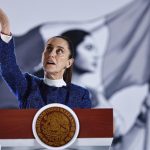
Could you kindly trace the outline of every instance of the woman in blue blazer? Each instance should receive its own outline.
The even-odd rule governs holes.
[[[40,108],[47,104],[54,103],[61,103],[66,105],[72,108],[91,108],[91,101],[89,97],[89,92],[85,89],[81,87],[71,83],[72,70],[72,66],[74,61],[74,56],[73,49],[71,41],[67,38],[63,36],[56,36],[49,39],[46,44],[42,56],[42,60],[44,72],[44,78],[39,78],[28,73],[22,73],[19,67],[16,62],[16,59],[14,51],[15,50],[15,46],[12,35],[10,31],[10,26],[9,21],[5,13],[0,8],[0,23],[1,27],[0,50],[0,61],[1,73],[3,77],[12,91],[17,97],[18,101],[19,99],[20,108]]]

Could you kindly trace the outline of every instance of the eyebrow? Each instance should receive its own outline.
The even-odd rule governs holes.
[[[64,49],[64,47],[60,46],[58,46],[56,47]],[[54,46],[51,44],[47,44],[47,46]]]

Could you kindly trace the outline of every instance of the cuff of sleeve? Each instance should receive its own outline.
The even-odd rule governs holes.
[[[0,36],[2,40],[6,43],[10,43],[8,42],[12,39],[12,35],[8,35],[1,33],[0,32]]]

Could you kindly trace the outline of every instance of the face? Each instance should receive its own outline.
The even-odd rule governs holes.
[[[75,60],[75,66],[84,71],[90,72],[94,71],[97,64],[97,54],[98,56],[97,49],[96,50],[95,45],[93,39],[92,40],[91,36],[86,36],[84,39],[84,41],[78,45],[77,50],[77,54]]]
[[[73,63],[72,59],[69,59],[70,53],[69,48],[68,50],[68,45],[67,41],[63,40],[65,39],[54,37],[56,38],[53,38],[49,39],[45,47],[42,57],[43,67],[45,72],[48,73],[53,74],[57,74],[63,76],[63,74],[66,68],[69,68],[72,64]]]

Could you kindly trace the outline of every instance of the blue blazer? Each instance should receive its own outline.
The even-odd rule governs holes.
[[[0,39],[0,57],[1,73],[3,77],[3,78],[7,83],[11,90],[16,96],[19,101],[20,107],[21,108],[40,108],[47,104],[54,103],[59,103],[64,104],[72,108],[91,108],[91,101],[89,97],[89,92],[85,89],[84,88],[71,83],[65,86],[59,87],[49,86],[44,83],[42,78],[39,78],[30,74],[26,73],[23,74],[20,69],[16,62],[16,58],[14,52],[15,47],[14,44],[13,39],[8,43],[6,43]]]

